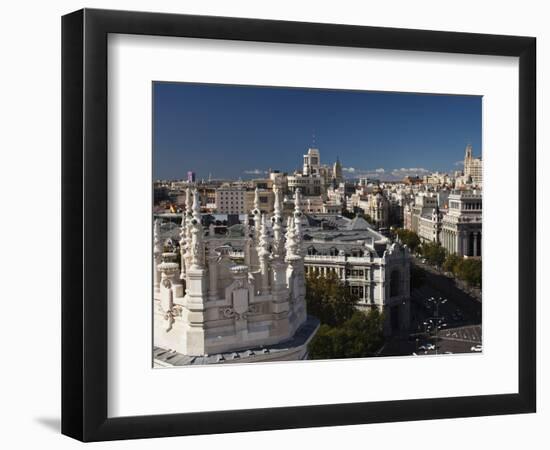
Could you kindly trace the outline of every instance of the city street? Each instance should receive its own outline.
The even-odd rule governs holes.
[[[418,264],[416,260],[414,264],[423,271],[425,278],[423,284],[411,292],[411,333],[407,336],[397,336],[390,339],[380,351],[379,356],[415,355],[465,353],[479,352],[482,341],[481,316],[482,312],[481,303],[478,299],[472,296],[455,286],[454,280],[434,270],[426,270],[424,264]],[[435,331],[426,332],[426,324],[431,321],[441,324],[436,336]]]

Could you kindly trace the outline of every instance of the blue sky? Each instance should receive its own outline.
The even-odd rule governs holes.
[[[198,178],[233,179],[259,177],[270,168],[290,172],[301,167],[302,155],[314,144],[320,150],[322,163],[332,164],[339,156],[346,177],[369,176],[389,180],[413,174],[421,175],[433,171],[452,171],[461,169],[466,144],[472,143],[475,155],[481,155],[481,97],[337,90],[259,87],[177,83],[153,83],[153,147],[155,179],[182,179],[189,170],[195,171]]]

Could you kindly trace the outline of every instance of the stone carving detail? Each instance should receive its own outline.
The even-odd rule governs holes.
[[[175,321],[175,318],[182,315],[182,307],[179,305],[173,305],[172,308],[167,311],[162,311],[164,319],[166,322],[166,330],[167,332],[171,330],[173,325]],[[161,309],[162,310],[162,307],[160,307]]]
[[[191,267],[194,269],[198,269],[202,267],[204,263],[203,259],[203,230],[201,222],[200,209],[200,203],[198,191],[194,189],[193,196],[193,207],[192,218],[190,222],[191,230],[191,244],[190,251]]]
[[[250,316],[260,314],[261,310],[260,306],[256,304],[251,304],[253,305],[249,305],[248,310],[245,312],[240,314],[236,312],[232,306],[224,306],[219,308],[219,313],[221,317],[226,319],[233,318],[238,321],[241,320],[246,320]]]

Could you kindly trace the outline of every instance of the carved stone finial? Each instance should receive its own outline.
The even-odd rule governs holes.
[[[259,191],[257,186],[255,190],[254,208],[252,211],[254,218],[254,236],[256,245],[258,245],[260,237],[261,230],[261,214],[259,198]]]
[[[197,189],[196,188],[193,192],[193,197],[192,212],[193,218],[199,222],[199,224],[201,220],[200,209],[200,202],[199,193]]]
[[[294,222],[296,238],[299,245],[301,241],[302,233],[301,227],[301,223],[303,215],[301,208],[301,196],[300,189],[296,189],[295,196]]]
[[[283,254],[282,219],[281,215],[280,200],[280,192],[279,187],[275,185],[273,189],[275,195],[274,210],[274,214],[272,218],[273,228],[273,257],[276,259],[280,258]]]
[[[267,253],[268,245],[269,245],[268,238],[268,234],[266,216],[262,213],[261,218],[260,236],[259,243],[259,248],[263,250]]]
[[[260,234],[257,250],[259,261],[261,277],[261,293],[264,294],[268,293],[269,289],[269,277],[268,258],[269,254],[268,247],[269,246],[267,230],[267,225],[265,215],[262,215],[261,221],[261,225]]]
[[[189,215],[193,214],[192,213],[192,202],[191,189],[189,188],[187,188],[185,194],[185,199],[186,213]]]
[[[197,269],[203,267],[203,255],[204,251],[203,244],[203,228],[201,222],[200,207],[200,203],[198,191],[194,189],[193,196],[193,212],[191,220],[187,225],[190,229],[190,239],[189,243],[190,263],[193,269]]]
[[[285,245],[286,249],[286,259],[294,255],[295,255],[297,246],[296,245],[296,239],[295,232],[294,221],[293,217],[289,216],[287,220],[286,241]]]

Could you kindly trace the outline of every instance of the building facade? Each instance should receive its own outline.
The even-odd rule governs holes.
[[[303,248],[306,274],[316,272],[322,275],[333,273],[348,286],[352,293],[359,297],[358,308],[364,310],[375,308],[385,312],[385,334],[408,331],[410,321],[410,254],[408,248],[397,243],[391,244],[388,239],[373,229],[364,219],[357,217],[352,220],[337,216],[331,218],[324,216],[308,217],[308,223],[303,226]]]
[[[442,218],[442,224],[441,243],[449,253],[461,256],[482,257],[482,196],[481,191],[476,190],[460,191],[456,190],[449,195],[448,202],[449,206],[448,213]]]

